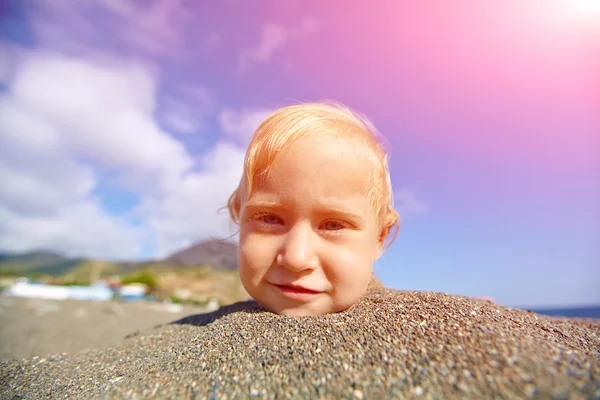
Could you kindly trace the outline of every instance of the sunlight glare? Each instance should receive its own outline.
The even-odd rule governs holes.
[[[568,16],[577,19],[588,19],[595,20],[600,28],[600,0],[565,0],[564,3]]]

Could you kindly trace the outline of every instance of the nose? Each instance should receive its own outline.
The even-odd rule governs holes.
[[[316,254],[316,240],[315,235],[310,226],[298,224],[288,231],[286,235],[285,241],[277,257],[277,263],[292,272],[302,272],[308,270],[315,270],[318,266],[318,258]]]

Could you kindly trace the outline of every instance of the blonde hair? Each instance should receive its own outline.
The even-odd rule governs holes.
[[[243,174],[239,186],[229,198],[228,208],[232,221],[239,225],[240,214],[242,204],[251,194],[254,180],[256,176],[268,173],[276,158],[284,149],[296,140],[313,135],[340,135],[349,134],[358,136],[364,139],[368,156],[372,163],[371,184],[367,193],[370,203],[386,239],[394,227],[394,232],[388,248],[396,237],[400,224],[400,217],[393,207],[393,194],[388,166],[388,159],[384,147],[384,139],[367,118],[338,103],[332,102],[320,102],[294,105],[278,109],[267,117],[256,130],[250,142],[245,156]]]

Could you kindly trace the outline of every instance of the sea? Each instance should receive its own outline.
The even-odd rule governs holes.
[[[589,318],[593,318],[600,319],[600,306],[591,306],[587,307],[568,308],[550,309],[535,309],[529,309],[539,314],[553,316],[572,317]]]

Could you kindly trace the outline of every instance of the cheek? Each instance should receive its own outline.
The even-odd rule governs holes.
[[[363,241],[339,248],[332,249],[327,265],[331,268],[326,268],[328,271],[329,279],[335,282],[342,284],[346,287],[362,286],[365,280],[369,281],[372,273],[373,261],[373,257],[375,245],[367,241]]]
[[[273,242],[273,241],[259,235],[248,233],[242,231],[240,235],[239,260],[239,265],[241,273],[247,276],[250,275],[262,275],[267,271],[276,256],[276,247]]]

